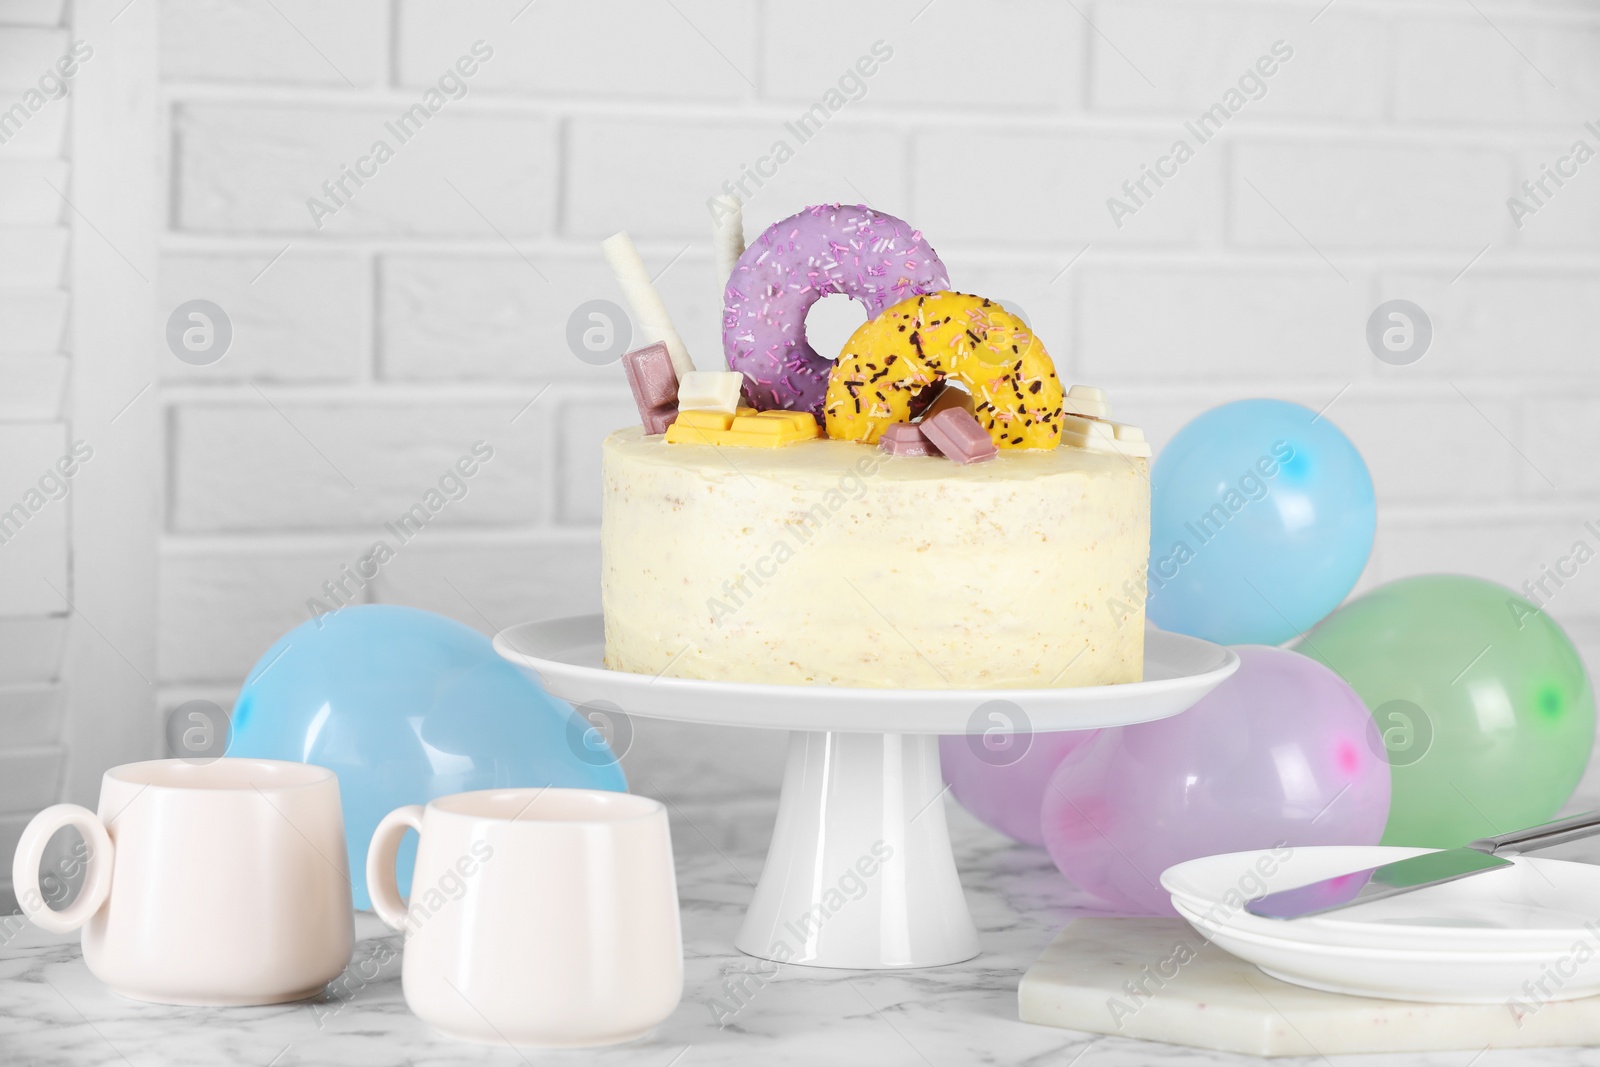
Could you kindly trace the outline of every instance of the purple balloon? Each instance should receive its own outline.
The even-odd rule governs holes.
[[[1100,731],[1093,742],[1068,755],[1055,771],[1044,797],[1042,815],[1045,844],[1059,870],[1070,880],[1121,909],[1142,914],[1176,914],[1159,875],[1173,864],[1203,856],[1286,845],[1372,845],[1382,838],[1390,804],[1390,770],[1362,699],[1331,670],[1297,652],[1262,646],[1236,646],[1242,664],[1236,673],[1190,710],[1164,720]]]
[[[1041,847],[1045,844],[1040,815],[1041,806],[1050,778],[1064,757],[1092,739],[1097,730],[1032,734],[1026,736],[1026,748],[1018,758],[1007,758],[985,747],[986,735],[978,734],[940,737],[940,752],[944,778],[956,799],[979,820],[1024,844]]]

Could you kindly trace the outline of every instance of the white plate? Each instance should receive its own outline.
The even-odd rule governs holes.
[[[1221,925],[1244,934],[1307,945],[1469,953],[1526,952],[1568,948],[1586,938],[1600,956],[1600,866],[1534,857],[1516,857],[1510,867],[1325,914],[1287,921],[1258,917],[1235,905],[1240,898],[1291,888],[1324,878],[1433,851],[1426,849],[1377,846],[1322,846],[1291,849],[1285,858],[1266,851],[1218,855],[1177,864],[1162,874],[1162,883],[1176,902],[1208,919],[1209,927]]]
[[[1531,953],[1493,952],[1487,954],[1388,952],[1372,948],[1340,949],[1245,935],[1236,930],[1204,923],[1197,914],[1174,902],[1180,914],[1219,947],[1276,978],[1296,985],[1336,993],[1405,1001],[1500,1004],[1521,1012],[1537,1010],[1539,1003],[1600,995],[1600,943],[1594,936],[1570,946]]]
[[[604,701],[631,715],[705,723],[810,731],[933,734],[957,734],[991,726],[993,720],[974,714],[985,703],[1002,700],[1021,712],[1017,730],[1064,731],[1123,725],[1169,717],[1190,707],[1238,669],[1236,653],[1206,641],[1147,627],[1144,682],[1075,688],[906,690],[753,684],[643,675],[609,670],[602,667],[603,621],[599,614],[520,624],[498,633],[493,642],[500,655],[537,673],[548,692],[575,705]]]
[[[1458,951],[1442,948],[1431,950],[1393,949],[1364,945],[1341,946],[1312,943],[1245,932],[1236,926],[1223,926],[1208,920],[1205,913],[1174,897],[1174,906],[1185,920],[1198,931],[1224,936],[1231,941],[1273,949],[1292,948],[1295,952],[1309,955],[1380,961],[1400,961],[1446,963],[1466,961],[1489,962],[1537,962],[1547,958],[1550,949],[1470,951]]]

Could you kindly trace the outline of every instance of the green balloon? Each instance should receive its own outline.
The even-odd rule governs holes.
[[[1382,844],[1455,848],[1474,839],[1548,821],[1569,798],[1588,764],[1595,730],[1595,706],[1589,678],[1580,656],[1560,627],[1525,598],[1495,583],[1459,575],[1428,575],[1394,581],[1342,606],[1301,638],[1296,650],[1331,667],[1361,696],[1375,720],[1367,742],[1387,756],[1392,772],[1392,804]]]

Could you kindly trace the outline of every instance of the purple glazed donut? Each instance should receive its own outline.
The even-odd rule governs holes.
[[[833,361],[814,350],[805,336],[805,319],[811,307],[826,294],[844,293],[864,305],[869,319],[906,297],[948,289],[947,269],[919,232],[900,219],[864,206],[815,205],[771,226],[743,252],[725,288],[723,339],[727,365],[745,376],[744,395],[749,405],[762,410],[779,408],[817,413],[822,409]]]

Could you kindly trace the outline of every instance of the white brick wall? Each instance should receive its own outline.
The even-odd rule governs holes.
[[[1382,65],[1389,47],[1386,23],[1369,7],[1335,5],[1310,24],[1322,4],[1318,3],[1153,3],[1100,5],[1093,17],[1103,36],[1091,71],[1093,103],[1109,111],[1195,114],[1208,107],[1279,38],[1295,50],[1293,58],[1270,80],[1268,93],[1250,113],[1287,119],[1306,118],[1376,121],[1384,117],[1387,94]],[[1126,60],[1108,51],[1108,41],[1127,52]]]
[[[548,234],[555,189],[555,124],[539,116],[442,111],[403,145],[385,127],[416,102],[410,96],[387,107],[192,103],[174,112],[177,224],[181,231],[218,234],[275,233],[336,237],[356,234],[493,238],[497,231],[520,238]],[[377,140],[387,138],[395,153],[334,215],[319,221],[306,206],[309,197],[327,198],[323,183],[339,178],[341,165],[355,168]]]
[[[0,513],[17,505],[68,448],[69,435],[62,402],[68,361],[66,255],[68,232],[60,190],[67,191],[70,177],[64,136],[71,99],[43,101],[20,126],[5,122],[0,138]],[[66,627],[64,595],[70,595],[69,500],[49,500],[0,545],[0,861],[0,910],[9,910],[10,854],[25,817],[58,798],[64,765],[61,664]],[[32,0],[0,0],[0,112],[12,108],[70,46],[61,4]]]
[[[376,87],[386,82],[389,42],[388,5],[381,0],[348,0],[332,5],[310,0],[274,0],[274,4],[217,2],[213,0],[168,0],[162,4],[162,75],[170,81],[307,84],[335,87]],[[303,33],[317,44],[310,48]]]
[[[1084,65],[1064,60],[1082,54],[1087,27],[1069,6],[1046,0],[1020,0],[984,6],[970,18],[925,8],[926,0],[862,4],[847,0],[824,0],[807,4],[766,4],[761,7],[764,23],[758,48],[761,97],[806,106],[881,39],[894,53],[871,78],[862,106],[891,113],[930,107],[960,112],[1053,114],[1082,103]],[[952,59],[958,56],[994,57],[970,63]]]
[[[202,400],[175,406],[170,424],[174,449],[170,520],[175,532],[272,532],[280,530],[371,529],[374,536],[416,504],[446,476],[458,477],[453,466],[480,441],[492,454],[465,483],[464,496],[436,511],[423,535],[442,527],[528,525],[540,519],[540,500],[530,489],[547,476],[541,460],[547,436],[536,417],[517,417],[521,405],[514,400],[431,402],[422,397],[405,402],[362,405],[360,398],[273,401],[267,395],[227,403]]]
[[[270,260],[247,254],[174,253],[165,257],[161,266],[161,299],[164,306],[174,307],[198,292],[227,309],[236,335],[224,361],[209,367],[197,367],[173,358],[163,366],[164,377],[174,381],[334,382],[355,380],[365,371],[365,341],[372,329],[369,315],[356,313],[367,306],[370,266],[360,255],[291,248],[289,269],[262,271]]]
[[[160,392],[170,438],[159,646],[165,702],[200,691],[226,700],[259,650],[305,616],[304,600],[479,437],[499,452],[471,489],[363,594],[443,610],[479,628],[594,606],[597,440],[633,415],[619,372],[582,365],[565,350],[565,318],[584,299],[619,299],[595,243],[621,227],[633,231],[700,365],[718,365],[718,282],[712,277],[705,198],[752,163],[878,39],[894,54],[746,207],[751,230],[815,200],[862,200],[906,216],[939,247],[957,285],[1021,304],[1070,378],[1108,387],[1119,413],[1146,425],[1158,444],[1204,407],[1243,395],[1281,395],[1328,411],[1366,452],[1383,505],[1379,547],[1364,584],[1441,566],[1519,584],[1599,512],[1600,161],[1589,165],[1519,231],[1504,201],[1599,116],[1600,12],[1589,4],[1408,2],[1270,3],[1259,0],[1139,0],[849,3],[724,0],[466,5],[165,0],[163,60],[171,125],[171,213],[159,288],[164,310],[197,296],[221,303],[235,323],[234,350],[209,368],[169,362]],[[304,205],[480,38],[495,50],[453,99],[319,230]],[[1281,38],[1295,49],[1255,99],[1119,229],[1105,205]],[[61,163],[1,159],[0,280],[34,256],[60,256],[58,202],[39,189]],[[1384,367],[1364,347],[1364,320],[1382,298],[1417,300],[1436,323],[1435,348],[1413,368]],[[0,359],[25,361],[48,395],[60,297],[0,290],[27,307],[25,343],[0,335]],[[1600,577],[1584,574],[1553,605],[1592,658],[1600,651]],[[637,765],[666,788],[696,788],[655,751]],[[746,762],[776,775],[773,739],[749,735]],[[26,136],[47,146],[60,135],[41,115]],[[549,390],[511,427],[506,421],[547,384]]]

